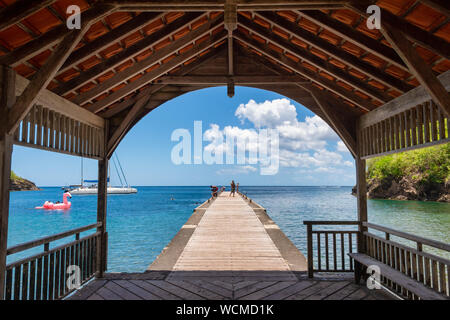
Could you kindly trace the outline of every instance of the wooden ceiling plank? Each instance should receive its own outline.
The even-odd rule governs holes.
[[[151,1],[141,0],[105,0],[106,3],[112,4],[132,10],[189,10],[193,9],[200,10],[222,10],[226,0],[205,0],[201,1],[193,0],[155,0]],[[292,0],[288,1],[274,0],[233,0],[240,10],[246,10],[267,9],[271,10],[292,9],[312,8],[310,9],[338,8],[343,6],[349,1],[343,0]]]
[[[101,116],[105,118],[110,118],[133,105],[137,100],[144,96],[150,95],[165,87],[165,84],[154,84],[138,93],[133,97],[125,100],[118,105],[113,108],[99,114]],[[206,63],[219,56],[226,51],[221,47],[214,49],[210,52],[197,59],[196,63],[192,63],[182,67],[174,73],[174,76],[182,76],[187,74],[197,69]]]
[[[430,66],[421,58],[412,44],[399,29],[398,31],[394,26],[384,22],[383,21],[381,30],[386,39],[390,42],[393,47],[408,66],[410,70],[421,84],[422,86],[426,88],[433,100],[441,109],[445,113],[448,118],[450,118],[450,95],[442,83],[438,80]]]
[[[340,96],[345,99],[355,104],[368,112],[376,107],[369,101],[361,98],[351,91],[347,91],[339,86],[334,82],[321,77],[317,74],[288,58],[284,55],[271,49],[246,35],[241,32],[236,32],[234,36],[237,39],[261,53],[275,60],[289,69],[300,74],[305,77]]]
[[[250,21],[250,20],[240,16],[238,20],[239,24],[254,33],[278,46],[296,56],[301,60],[304,60],[318,68],[359,90],[365,94],[383,103],[384,103],[392,99],[388,94],[380,91],[372,87],[368,84],[349,74],[337,67],[325,61],[306,50],[295,45],[289,41],[281,37],[274,34],[268,30]]]
[[[329,55],[341,61],[359,71],[380,82],[389,87],[395,88],[401,92],[406,92],[412,89],[413,87],[394,77],[383,72],[378,68],[343,50],[303,29],[296,24],[288,21],[282,18],[278,15],[272,12],[259,12],[258,15],[284,30],[292,35],[294,35],[312,46],[317,48],[323,51]]]
[[[67,28],[66,24],[61,24],[40,36],[34,39],[22,46],[0,57],[0,64],[8,65],[14,67],[52,47],[72,31]],[[96,21],[103,18],[114,10],[114,8],[110,6],[103,6],[111,9],[107,11],[103,11],[100,6],[96,6],[81,13],[81,20],[83,24],[86,21]],[[103,13],[99,15],[102,11]]]
[[[23,119],[28,113],[42,91],[46,89],[51,80],[75,47],[92,24],[105,14],[113,10],[113,6],[104,5],[96,6],[97,14],[89,19],[82,19],[82,24],[81,29],[71,30],[58,45],[46,62],[34,76],[22,93],[17,99],[14,106],[11,109],[8,115],[8,130],[9,134],[13,134]]]
[[[139,15],[131,20],[126,22],[118,27],[113,29],[109,32],[87,44],[72,53],[59,71],[58,74],[62,73],[70,68],[75,66],[84,60],[106,48],[110,46],[115,42],[120,41],[131,34],[141,29],[150,22],[159,18],[163,15],[159,13],[153,13],[143,13]]]
[[[335,19],[320,11],[296,11],[300,16],[310,20],[320,26],[331,31],[345,40],[353,43],[365,50],[375,55],[380,57],[386,61],[406,71],[409,71],[407,67],[394,50],[374,39]]]
[[[446,16],[447,18],[450,17],[450,2],[447,0],[420,0],[420,2],[432,8]]]
[[[130,67],[122,71],[117,73],[112,77],[96,86],[92,89],[84,93],[80,94],[73,99],[73,102],[80,105],[108,91],[112,88],[145,70],[149,67],[168,57],[187,45],[193,42],[207,34],[215,28],[223,24],[223,20],[221,16],[218,16],[212,20],[211,20],[194,30],[188,33],[179,39],[174,41],[165,47],[157,51],[147,58],[135,63]]]
[[[30,16],[45,7],[49,6],[57,0],[18,0],[12,4],[0,10],[0,31],[2,31],[26,18]]]
[[[394,27],[399,30],[410,40],[422,46],[431,51],[448,59],[450,59],[450,43],[441,38],[434,35],[433,34],[422,29],[393,14],[386,10],[381,9],[381,21]],[[366,12],[367,5],[363,3],[353,2],[348,4],[348,8],[351,9],[365,17],[369,15]]]
[[[290,75],[282,76],[268,76],[266,75],[244,76],[209,75],[211,76],[164,76],[158,79],[155,83],[162,84],[180,84],[192,86],[201,85],[227,85],[228,81],[231,80],[237,85],[247,84],[251,84],[255,85],[260,84],[267,84],[290,83],[310,83],[310,82],[301,77],[296,75],[294,76]]]
[[[96,113],[127,95],[135,91],[178,66],[197,55],[215,45],[227,37],[227,32],[224,30],[212,36],[208,39],[194,46],[193,48],[186,52],[177,56],[154,70],[145,74],[138,79],[105,97],[105,98],[88,107],[89,110]]]
[[[77,77],[65,83],[54,89],[54,92],[63,95],[78,88],[120,65],[135,56],[146,50],[150,47],[154,45],[177,32],[181,29],[205,15],[200,13],[189,13],[150,35],[146,37],[142,40],[125,49],[103,62],[102,62],[83,72]]]

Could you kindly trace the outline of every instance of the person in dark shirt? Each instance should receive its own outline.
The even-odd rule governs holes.
[[[212,197],[217,197],[218,187],[216,186],[210,186],[212,194]]]
[[[235,192],[236,186],[234,180],[232,180],[231,185],[231,189],[230,196],[234,196],[233,197],[235,196]]]

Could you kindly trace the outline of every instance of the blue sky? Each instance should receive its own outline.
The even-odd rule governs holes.
[[[236,87],[234,98],[227,97],[225,87],[218,87],[187,93],[164,104],[150,113],[131,130],[116,150],[130,185],[194,185],[227,184],[232,179],[239,181],[241,185],[351,185],[355,183],[353,158],[335,133],[319,118],[303,106],[276,93],[252,88]],[[276,129],[280,133],[279,142],[279,169],[276,175],[261,175],[257,164],[174,164],[171,158],[172,149],[180,142],[170,140],[174,130],[183,128],[188,130],[193,137],[194,133],[194,121],[202,121],[202,129],[206,136],[216,136],[231,132],[236,136],[242,136],[266,128]],[[15,172],[41,186],[58,186],[79,183],[81,158],[17,146],[14,147],[12,168]],[[97,179],[97,164],[95,160],[84,159],[84,179]],[[219,145],[213,141],[204,141],[202,146],[216,151]],[[113,184],[120,184],[112,164],[111,180]]]

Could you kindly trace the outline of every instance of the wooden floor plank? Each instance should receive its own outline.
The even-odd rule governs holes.
[[[136,285],[151,293],[160,297],[165,300],[182,300],[182,298],[158,287],[154,285],[149,282],[151,280],[131,280],[129,281]]]
[[[142,298],[120,286],[113,281],[109,281],[105,284],[104,288],[105,288],[113,292],[119,296],[124,300],[142,300]]]
[[[300,292],[289,297],[285,300],[302,300],[315,293],[331,285],[334,282],[326,281],[318,281],[317,283],[301,291]]]
[[[162,289],[182,298],[182,299],[191,300],[204,300],[206,299],[201,296],[193,293],[189,291],[177,286],[165,281],[159,280],[148,280],[148,282]]]
[[[105,300],[124,300],[123,298],[107,288],[104,286],[97,290],[96,294],[97,294],[103,298]]]
[[[218,294],[227,299],[232,299],[233,295],[233,291],[216,285],[217,284],[212,283],[208,281],[200,280],[191,280],[187,281],[195,285],[209,290]]]
[[[114,282],[129,291],[136,295],[145,300],[162,300],[162,298],[140,287],[128,280],[114,280]]]
[[[262,300],[282,300],[299,292],[315,284],[317,282],[313,281],[310,281],[306,280],[304,281],[298,282],[293,285],[286,288],[280,291],[267,296]]]
[[[224,296],[218,294],[203,287],[195,285],[189,282],[185,281],[167,281],[170,283],[177,286],[189,291],[204,298],[208,300],[224,300]]]
[[[305,300],[322,300],[329,296],[330,295],[342,289],[346,286],[350,284],[350,282],[342,281],[336,281],[329,286],[305,298]]]
[[[295,282],[279,282],[275,284],[267,287],[266,287],[251,294],[241,297],[240,300],[258,300],[262,299],[267,296],[273,294],[282,290],[290,286],[295,284]]]

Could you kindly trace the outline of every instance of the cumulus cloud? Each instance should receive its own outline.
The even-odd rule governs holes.
[[[348,161],[344,161],[341,153],[349,151],[332,129],[319,116],[306,117],[304,121],[298,121],[296,107],[287,99],[283,98],[259,103],[251,99],[245,104],[240,104],[234,113],[242,123],[249,122],[257,129],[275,129],[279,135],[279,162],[282,167],[312,168],[318,170],[325,170],[329,168],[348,167],[354,165]],[[227,126],[222,129],[214,123],[204,134],[205,140],[212,142],[205,147],[212,152],[234,152],[234,147],[226,144],[227,137],[232,137],[236,143],[236,150],[246,152],[255,156],[258,148],[258,130],[252,129],[243,129],[236,126]],[[336,141],[335,151],[330,151],[326,148],[329,141]],[[256,164],[250,155],[251,160],[244,164]],[[244,169],[241,165],[240,170],[247,170],[244,172],[252,172],[249,168]],[[223,174],[226,168],[219,172]]]
[[[336,150],[339,152],[348,152],[348,148],[346,146],[342,141],[338,141],[337,143]]]
[[[246,166],[237,166],[230,168],[226,168],[218,170],[217,173],[220,175],[228,175],[243,174],[247,174],[251,172],[256,172],[257,170],[258,169],[254,167],[249,165],[244,165]]]

